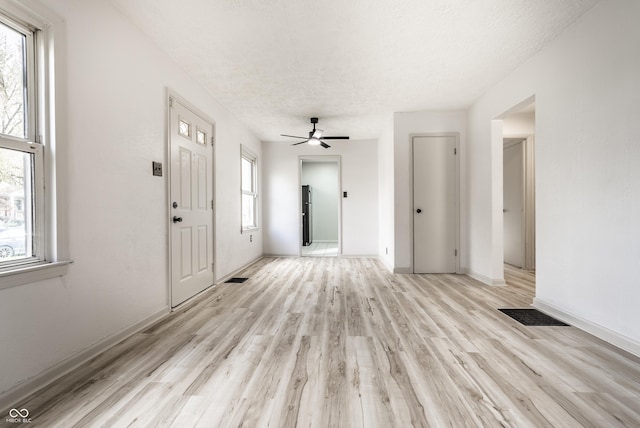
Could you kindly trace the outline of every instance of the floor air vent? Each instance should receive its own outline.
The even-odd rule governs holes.
[[[224,282],[227,283],[243,283],[249,279],[250,278],[237,277],[233,277]]]
[[[529,308],[526,309],[498,309],[500,311],[524,325],[527,326],[570,326],[535,309]]]

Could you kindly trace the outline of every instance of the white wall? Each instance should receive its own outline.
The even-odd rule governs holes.
[[[240,201],[239,192],[240,144],[246,144],[260,157],[262,145],[253,135],[190,79],[154,45],[105,1],[60,0],[46,4],[66,22],[66,39],[55,39],[67,53],[55,59],[64,63],[69,75],[60,77],[68,83],[58,88],[57,96],[66,106],[69,115],[60,118],[59,126],[67,128],[68,175],[69,250],[73,262],[67,276],[0,291],[0,380],[0,401],[22,383],[78,355],[98,343],[168,310],[167,239],[168,219],[167,215],[166,178],[151,175],[151,161],[162,161],[166,167],[166,88],[170,87],[216,121],[216,199],[218,208],[216,226],[217,276],[222,277],[263,254],[261,232],[255,234],[251,245],[247,236],[240,235]]]
[[[529,113],[516,113],[508,115],[502,120],[503,130],[503,136],[518,136],[535,135],[535,113],[531,112]]]
[[[389,270],[393,272],[394,264],[395,241],[394,234],[394,142],[394,124],[393,117],[391,114],[383,127],[383,132],[378,142],[378,188],[379,208],[378,206],[379,224],[378,228],[379,232],[378,253],[380,259]]]
[[[312,200],[311,206],[312,238],[314,242],[322,241],[337,242],[338,240],[340,191],[338,162],[306,162],[302,161],[301,184],[311,186]]]
[[[444,112],[422,111],[424,112],[395,113],[394,118],[394,231],[395,238],[394,271],[402,273],[410,273],[412,265],[411,253],[412,238],[411,234],[412,210],[412,147],[411,134],[448,133],[458,133],[460,138],[459,142],[460,152],[460,164],[464,166],[466,139],[466,112],[457,111],[449,112]],[[464,197],[465,191],[464,187],[466,171],[461,167],[461,187],[460,191],[461,199],[461,243],[465,242],[466,235],[465,212],[466,207]],[[462,267],[466,266],[466,251],[464,247],[459,249]]]
[[[378,255],[378,150],[376,141],[368,140],[351,140],[347,141],[331,141],[331,149],[326,149],[305,145],[293,146],[285,143],[263,142],[264,165],[262,179],[263,183],[264,217],[264,253],[272,255],[298,255],[300,250],[300,225],[299,156],[322,155],[340,155],[341,162],[342,191],[348,191],[348,198],[341,198],[342,210],[342,250],[344,255]]]
[[[502,143],[493,137],[491,121],[520,102],[534,95],[536,104],[536,190],[537,272],[536,305],[550,308],[571,317],[584,328],[640,354],[640,313],[637,308],[640,297],[640,229],[638,221],[640,217],[640,120],[640,58],[637,54],[640,43],[640,3],[629,0],[611,0],[597,5],[547,47],[478,100],[470,110],[468,178],[470,224],[471,268],[492,278],[502,254],[501,242],[491,240],[501,225],[501,206],[496,204],[501,188],[501,163]]]

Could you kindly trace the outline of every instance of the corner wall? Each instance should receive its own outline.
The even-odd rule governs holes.
[[[423,133],[459,133],[460,161],[460,199],[460,227],[460,265],[463,270],[467,266],[465,245],[466,239],[466,217],[465,190],[464,186],[466,174],[465,168],[466,136],[467,119],[466,112],[462,111],[443,112],[423,111],[424,112],[394,113],[394,159],[394,246],[395,250],[394,271],[401,273],[412,273],[411,251],[412,239],[411,233],[413,197],[411,193],[413,178],[411,174],[413,169],[412,162],[412,148],[411,135]]]
[[[300,251],[300,221],[299,156],[332,156],[339,155],[341,159],[341,191],[348,191],[348,198],[341,198],[342,210],[342,255],[353,256],[376,256],[378,252],[378,149],[376,140],[357,140],[339,141],[331,141],[331,148],[325,149],[304,144],[296,146],[282,142],[263,142],[264,169],[262,174],[263,188],[265,236],[264,253],[271,255],[298,255]]]
[[[614,0],[599,3],[537,55],[489,91],[472,106],[469,115],[469,236],[471,255],[470,268],[488,277],[494,276],[502,243],[491,239],[502,226],[498,192],[502,191],[500,165],[502,146],[492,139],[492,120],[534,94],[536,102],[536,180],[537,282],[535,305],[552,310],[566,319],[577,320],[581,327],[635,353],[640,353],[640,313],[637,308],[640,297],[640,229],[637,222],[640,217],[640,120],[640,58],[637,54],[640,48],[640,3],[627,0]]]
[[[395,254],[394,221],[394,127],[393,115],[389,115],[383,127],[383,132],[378,141],[378,196],[379,200],[378,209],[378,216],[379,220],[378,229],[379,233],[378,250],[378,257],[389,271],[393,271]]]
[[[66,39],[56,39],[66,56],[56,56],[56,61],[65,62],[66,76],[59,76],[68,84],[58,88],[56,95],[68,112],[58,123],[68,131],[65,146],[68,181],[67,193],[69,220],[69,253],[74,261],[67,276],[6,289],[0,291],[0,354],[0,401],[13,393],[27,392],[31,381],[45,381],[59,369],[72,365],[107,343],[169,312],[168,256],[167,177],[154,177],[151,172],[151,161],[167,162],[166,92],[169,87],[216,121],[216,226],[217,278],[230,273],[262,254],[261,234],[257,233],[252,244],[240,234],[240,143],[249,145],[256,154],[261,155],[261,143],[238,121],[211,98],[174,63],[105,1],[58,0],[44,5],[64,20]],[[28,0],[22,3],[38,5],[46,3]]]

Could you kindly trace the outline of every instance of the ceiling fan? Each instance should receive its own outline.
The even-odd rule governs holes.
[[[309,122],[313,124],[313,130],[309,132],[309,136],[307,137],[294,136],[294,135],[281,134],[281,136],[301,139],[306,140],[291,145],[297,145],[307,143],[311,145],[320,145],[325,148],[331,147],[323,140],[330,140],[328,139],[339,140],[348,140],[350,136],[323,136],[323,129],[316,129],[316,125],[318,122],[318,117],[312,117]]]

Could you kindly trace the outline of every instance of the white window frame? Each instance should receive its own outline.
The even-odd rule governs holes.
[[[241,229],[242,233],[252,232],[259,229],[259,221],[258,214],[259,216],[258,201],[258,159],[256,155],[241,144],[240,174],[241,180],[240,186],[241,188],[241,202]],[[247,195],[253,197],[253,214],[254,224],[250,225],[244,225],[242,216],[243,208],[243,196]],[[245,191],[242,181],[243,177],[242,168],[242,160],[246,160],[252,164],[252,182],[251,191]]]
[[[26,138],[0,137],[2,147],[32,154],[34,158],[34,179],[33,184],[34,204],[35,257],[0,263],[0,289],[7,288],[65,275],[69,264],[66,235],[67,229],[65,194],[66,180],[63,152],[64,128],[56,125],[56,118],[62,116],[62,109],[54,95],[64,89],[58,77],[63,66],[62,57],[54,63],[54,54],[58,56],[59,49],[55,42],[57,34],[64,41],[64,27],[62,19],[52,15],[49,10],[36,10],[17,0],[8,0],[0,6],[0,18],[2,22],[27,36],[27,123]]]

